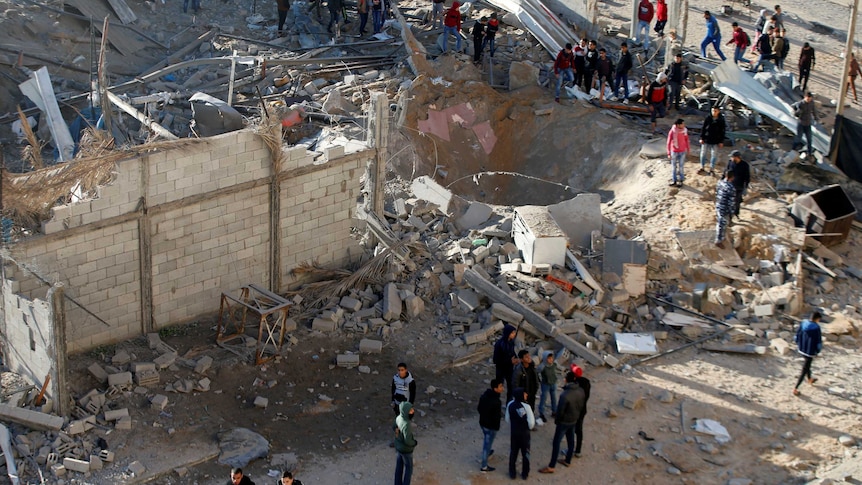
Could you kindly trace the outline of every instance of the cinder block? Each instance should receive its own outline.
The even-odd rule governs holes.
[[[345,154],[345,150],[344,146],[340,145],[336,146],[332,146],[324,148],[324,157],[328,160],[332,160],[343,157]]]
[[[359,345],[359,349],[360,353],[381,353],[382,351],[383,342],[378,340],[368,339],[362,339]]]
[[[156,370],[156,365],[152,362],[133,362],[130,366],[130,371],[134,373],[145,371],[152,371]]]
[[[254,401],[254,406],[257,408],[265,409],[268,405],[268,399],[264,397],[260,396],[257,396]]]
[[[150,400],[151,408],[159,410],[164,410],[168,402],[168,397],[160,394],[155,396]]]
[[[99,383],[104,384],[108,382],[108,374],[102,367],[99,363],[93,363],[88,367],[88,371],[96,378]]]
[[[337,357],[337,364],[339,367],[350,368],[355,367],[359,365],[359,354],[339,354]]]
[[[90,471],[90,463],[87,461],[66,457],[63,462],[63,466],[65,469],[82,473],[86,473]]]
[[[130,430],[132,427],[132,421],[131,417],[125,417],[120,419],[115,422],[115,429],[120,430]]]
[[[55,476],[60,477],[65,475],[66,473],[66,469],[64,465],[59,463],[54,463],[50,465],[51,472],[52,471],[53,472]]]
[[[399,318],[402,310],[402,301],[399,296],[397,286],[393,283],[389,283],[384,287],[383,302],[383,319],[387,321],[391,321]]]
[[[197,373],[202,374],[206,372],[213,364],[213,358],[205,355],[200,358],[196,363],[194,371]]]
[[[115,455],[113,451],[105,450],[101,450],[98,456],[99,456],[100,460],[101,460],[105,462],[113,462],[114,460]]]
[[[113,386],[124,386],[132,384],[132,372],[120,372],[122,373],[109,374],[108,379],[108,385]]]
[[[772,316],[774,312],[773,304],[764,304],[762,305],[754,305],[754,312],[756,317]]]
[[[476,344],[487,341],[488,337],[484,329],[480,329],[475,331],[474,331],[463,334],[464,344],[469,345]]]
[[[164,369],[168,367],[176,362],[177,354],[173,352],[168,352],[161,355],[154,360],[155,365],[160,369]]]
[[[312,323],[312,330],[324,332],[333,332],[336,330],[337,326],[336,322],[330,319],[326,318],[315,318]]]
[[[355,312],[361,309],[362,305],[362,302],[356,299],[346,296],[341,299],[339,306],[352,312]]]
[[[139,477],[145,473],[146,469],[143,464],[140,463],[140,461],[134,461],[128,465],[127,470],[135,476]]]
[[[129,413],[128,408],[124,408],[120,409],[107,411],[104,414],[106,421],[115,421],[120,419],[124,417],[128,417]]]
[[[89,470],[92,471],[102,470],[103,464],[99,456],[95,455],[90,455],[89,464]]]
[[[285,320],[284,326],[285,332],[291,332],[296,331],[297,327],[297,323],[294,319],[290,318],[289,318]]]

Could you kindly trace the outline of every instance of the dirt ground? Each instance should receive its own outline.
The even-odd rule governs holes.
[[[163,339],[187,359],[209,354],[217,362],[207,374],[213,381],[210,392],[168,393],[169,405],[160,413],[146,404],[166,383],[194,375],[183,363],[161,373],[161,385],[141,394],[131,392],[114,401],[114,407],[128,407],[134,421],[132,431],[96,430],[116,453],[115,465],[88,477],[74,476],[67,483],[98,485],[140,483],[215,485],[225,483],[229,469],[212,459],[218,452],[217,433],[239,427],[251,428],[270,440],[270,454],[296,453],[298,477],[306,484],[379,484],[391,481],[395,456],[387,444],[390,437],[389,383],[397,362],[406,361],[419,383],[414,483],[494,484],[510,481],[505,473],[509,438],[505,423],[497,439],[493,473],[478,472],[482,438],[474,406],[494,372],[488,361],[452,368],[447,365],[459,350],[440,343],[434,334],[446,295],[438,295],[423,317],[409,322],[386,343],[382,354],[362,358],[371,374],[334,367],[336,354],[358,348],[358,336],[324,336],[303,328],[294,334],[299,341],[281,360],[258,367],[215,345],[214,320],[164,330]],[[594,386],[585,427],[585,452],[572,468],[557,467],[554,476],[536,473],[549,461],[553,426],[547,425],[533,432],[531,481],[539,483],[725,484],[738,477],[759,484],[802,484],[822,477],[862,479],[860,397],[862,384],[859,343],[830,341],[813,366],[818,382],[796,399],[789,394],[802,362],[792,351],[784,356],[727,354],[692,348],[619,371],[586,367]],[[462,195],[503,205],[552,203],[572,195],[564,186],[601,192],[604,216],[639,233],[679,270],[681,288],[692,273],[673,237],[672,229],[701,230],[710,228],[715,220],[708,195],[716,180],[696,173],[696,162],[690,157],[686,189],[668,191],[669,166],[660,160],[642,161],[635,152],[648,138],[641,125],[617,121],[592,108],[568,102],[542,118],[532,114],[553,101],[547,90],[528,88],[512,95],[474,84],[483,77],[478,70],[449,90],[417,80],[407,124],[413,128],[430,104],[443,107],[471,100],[480,116],[500,123],[501,157],[487,157],[460,139],[443,148],[428,137],[406,136],[420,164],[406,163],[397,172],[418,166],[418,175],[432,173],[438,163],[451,170],[447,182],[485,170],[516,171],[560,184],[555,186],[507,177],[451,187]],[[819,56],[811,87],[826,104],[837,96],[837,82],[847,9],[841,4],[795,0],[783,4],[792,46],[788,64],[793,72],[802,41],[812,42]],[[177,43],[188,42],[213,25],[230,26],[236,34],[272,39],[272,32],[251,31],[242,20],[251,12],[246,1],[205,2],[200,15],[181,14],[178,2],[128,2],[144,22],[139,27]],[[32,35],[24,26],[35,19],[55,31],[80,36],[87,31],[83,22],[58,21],[26,4],[1,2],[4,43],[25,45],[70,63],[82,48],[78,43]],[[767,187],[755,179],[756,195],[747,201],[735,237],[749,241],[753,234],[775,234],[783,222]],[[71,357],[71,391],[79,396],[97,385],[85,370],[93,361],[104,362],[119,348],[144,361],[154,356],[143,338]],[[835,292],[827,294],[807,282],[805,312],[818,305],[836,313],[849,304],[861,308],[859,280],[837,279]],[[166,53],[153,47],[131,56],[109,56],[114,72],[135,73],[158,62]],[[688,46],[698,45],[703,34],[701,10],[720,11],[721,1],[705,1],[691,7]],[[725,445],[690,429],[697,418],[715,419],[727,428],[732,440]],[[833,249],[850,262],[862,261],[860,232],[852,230],[850,240]],[[259,459],[245,468],[257,484],[273,482],[270,459]],[[600,5],[603,20],[620,21],[630,10],[627,2],[604,2]],[[2,79],[2,110],[10,110],[20,96],[11,82]],[[146,476],[134,478],[123,471],[135,459],[147,466]],[[752,17],[733,15],[750,32],[761,4],[752,4]],[[660,343],[663,351],[684,344],[686,339],[676,336]],[[442,73],[452,72],[453,57],[434,61]],[[817,33],[811,21],[835,27],[836,34]],[[857,444],[846,448],[837,441],[840,435],[855,436]],[[270,399],[265,411],[252,406],[257,395]],[[719,17],[726,37],[731,18]],[[633,410],[622,405],[624,399],[640,402]],[[274,20],[274,7],[268,4],[266,15]],[[789,138],[783,137],[778,145],[789,149]],[[78,73],[77,82],[85,84],[86,74]],[[188,467],[185,477],[173,470]]]

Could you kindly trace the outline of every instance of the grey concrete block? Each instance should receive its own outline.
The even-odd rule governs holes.
[[[257,408],[265,409],[268,405],[268,399],[264,397],[260,396],[257,396],[254,401],[254,406]]]
[[[346,296],[341,299],[339,303],[340,306],[348,311],[355,312],[361,309],[362,305],[362,301]]]
[[[120,419],[124,417],[128,417],[129,413],[128,408],[122,408],[115,410],[110,410],[105,412],[104,415],[106,421],[115,421]]]
[[[355,367],[359,365],[359,354],[339,354],[337,357],[337,366],[345,368],[350,368]]]
[[[493,317],[502,321],[516,325],[524,319],[523,315],[514,310],[513,310],[501,303],[493,303],[491,307],[491,312]]]
[[[164,395],[159,394],[155,396],[149,401],[153,409],[162,410],[167,406],[168,402],[168,397]]]
[[[101,365],[97,363],[93,363],[88,367],[88,371],[102,384],[108,383],[108,373],[103,369]]]
[[[399,318],[402,310],[402,301],[398,294],[398,287],[393,283],[389,283],[384,287],[383,304],[383,319],[387,321],[391,321]]]
[[[315,318],[312,323],[312,330],[324,332],[328,333],[336,330],[337,326],[336,322],[330,319],[319,318]]]
[[[108,385],[113,386],[124,386],[132,384],[132,372],[120,372],[122,373],[110,374],[108,377]]]
[[[195,365],[194,372],[200,374],[204,374],[212,365],[214,361],[212,357],[206,355],[201,357],[197,361]]]
[[[156,365],[152,362],[133,362],[130,366],[130,371],[134,373],[145,371],[149,371],[156,370]]]
[[[361,339],[359,346],[359,351],[362,353],[382,353],[383,342],[378,340],[368,339]]]
[[[65,469],[82,473],[86,473],[90,471],[90,463],[87,461],[66,457],[63,461],[63,466]]]

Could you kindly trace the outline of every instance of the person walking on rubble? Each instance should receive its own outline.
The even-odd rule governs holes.
[[[802,146],[802,137],[805,136],[807,143],[807,155],[809,156],[813,154],[812,124],[816,119],[815,105],[813,99],[813,93],[807,91],[802,101],[798,102],[793,105],[795,109],[797,118],[797,130],[796,135],[793,141],[793,145],[794,149],[798,147]]]
[[[487,24],[487,17],[484,16],[477,20],[476,20],[471,30],[472,38],[473,36],[474,56],[473,61],[475,65],[480,63],[483,51],[483,41]]]
[[[597,48],[597,44],[595,40],[590,40],[588,44],[588,48],[585,54],[585,70],[583,79],[585,92],[589,93],[593,87],[593,82],[598,63],[599,55]]]
[[[493,58],[496,51],[495,38],[499,28],[499,22],[497,13],[493,12],[485,30],[485,36],[482,42],[482,51],[484,52],[486,46],[490,47],[489,48],[490,57]]]
[[[561,89],[563,83],[570,82],[574,82],[574,56],[571,43],[567,43],[563,49],[558,54],[553,65],[554,73],[557,79],[555,93],[555,101],[559,104]]]
[[[511,429],[509,465],[509,475],[512,480],[517,477],[516,468],[518,453],[522,455],[522,470],[521,477],[524,481],[528,478],[530,469],[530,451],[531,439],[530,432],[535,426],[535,419],[530,406],[526,403],[527,393],[523,388],[517,388],[513,390],[513,399],[507,403],[505,418]]]
[[[747,192],[751,177],[749,164],[743,159],[739,150],[733,150],[730,156],[730,160],[726,170],[734,172],[734,179],[733,184],[736,191],[734,199],[733,216],[739,218],[740,208],[743,197]]]
[[[330,14],[330,20],[327,29],[328,33],[333,33],[333,26],[335,26],[335,33],[336,37],[340,37],[340,31],[343,20],[342,15],[342,10],[344,5],[343,0],[327,0],[328,9]]]
[[[371,0],[372,18],[374,35],[380,33],[384,24],[383,17],[383,0]]]
[[[391,387],[391,405],[397,417],[400,412],[400,404],[403,402],[415,403],[416,391],[416,381],[408,369],[406,364],[402,362],[397,365],[397,371],[392,380]]]
[[[599,92],[599,99],[603,99],[605,91],[605,83],[610,84],[611,88],[613,87],[614,66],[612,60],[608,57],[607,52],[604,48],[599,50],[599,58],[597,62],[597,67],[596,71],[597,75],[597,88]]]
[[[546,474],[555,473],[555,465],[559,463],[567,467],[571,465],[572,457],[574,453],[574,441],[575,428],[581,416],[586,403],[585,391],[576,383],[575,372],[569,371],[564,378],[566,383],[557,408],[555,423],[555,431],[552,443],[552,451],[549,465],[539,470],[540,473]],[[564,459],[558,457],[563,436],[565,436],[567,443],[566,455]]]
[[[822,317],[821,312],[815,311],[812,314],[810,319],[804,319],[796,333],[795,340],[798,352],[803,356],[804,360],[802,369],[792,393],[795,397],[800,395],[799,387],[806,378],[808,383],[812,385],[818,380],[812,377],[811,370],[812,362],[815,356],[819,354],[822,349],[822,339],[821,330],[819,323]]]
[[[807,42],[805,42],[800,52],[800,55],[798,63],[799,73],[799,81],[802,85],[802,90],[804,93],[807,89],[807,84],[809,80],[811,71],[815,66],[816,62],[815,49]]]
[[[417,444],[418,444],[413,434],[411,421],[415,412],[412,403],[405,401],[400,403],[399,408],[399,415],[395,418],[394,430],[395,434],[394,445],[397,455],[395,473],[395,485],[410,485],[412,479],[413,467],[413,452]]]
[[[432,7],[432,28],[442,28],[443,24],[443,15],[445,7],[445,0],[433,0]]]
[[[479,415],[479,423],[483,433],[483,446],[480,471],[485,472],[490,472],[496,469],[488,465],[488,459],[495,452],[492,448],[496,435],[500,428],[500,424],[502,417],[502,403],[500,397],[504,389],[503,381],[497,379],[493,379],[490,384],[490,388],[485,391],[480,398],[477,408]]]
[[[586,38],[581,38],[577,46],[575,46],[573,50],[575,58],[574,67],[574,77],[575,75],[574,84],[576,86],[583,86],[583,80],[586,69],[586,54],[588,47]]]
[[[194,13],[197,14],[200,9],[200,0],[191,0],[191,2],[188,0],[183,0],[183,12],[186,14],[190,3]]]
[[[369,0],[357,0],[357,13],[360,20],[359,31],[360,36],[366,34],[366,28],[369,16],[368,12],[368,8]]]
[[[445,55],[448,51],[447,47],[448,43],[448,37],[453,34],[456,38],[456,52],[461,52],[461,48],[462,42],[460,33],[461,27],[461,22],[460,3],[456,0],[446,13],[444,21],[444,26],[442,51]]]
[[[668,20],[668,7],[665,0],[657,0],[656,7],[656,22],[653,30],[657,33],[659,37],[664,37],[664,29]]]
[[[715,244],[719,248],[724,249],[725,245],[726,231],[733,213],[733,207],[735,196],[735,188],[733,184],[734,174],[732,171],[726,171],[722,180],[719,181],[716,190],[716,194],[715,205],[717,218]]]
[[[679,117],[669,132],[666,145],[668,157],[670,160],[672,168],[672,180],[670,185],[676,187],[682,187],[684,183],[684,167],[685,159],[690,149],[690,145],[689,136],[683,119]]]
[[[773,36],[772,49],[774,54],[774,58],[777,69],[782,70],[784,69],[784,61],[789,51],[789,44],[783,36],[783,31],[777,28],[776,27],[774,38]]]
[[[750,43],[750,39],[747,33],[739,26],[738,22],[732,22],[733,34],[731,40],[725,45],[735,45],[734,50],[734,63],[737,64],[740,62],[746,63],[750,65],[751,62],[745,58],[745,51]]]
[[[648,56],[648,53],[650,45],[650,25],[654,16],[654,8],[650,0],[640,0],[637,11],[638,13],[638,21],[635,40],[643,45],[645,56]]]
[[[761,65],[765,66],[767,62],[775,57],[772,48],[772,38],[774,34],[774,28],[769,26],[768,32],[761,35],[758,41],[757,49],[760,55],[756,64],[751,69],[751,71],[757,73]]]
[[[720,47],[721,43],[721,32],[717,20],[709,11],[705,11],[704,16],[707,32],[701,44],[701,56],[705,58],[707,57],[706,48],[711,44],[722,61],[726,59],[725,55],[721,51]]]
[[[505,324],[501,336],[494,345],[493,358],[496,371],[496,379],[506,383],[507,402],[512,398],[512,374],[515,366],[519,361],[515,351],[515,340],[517,332],[513,325]]]
[[[709,175],[714,176],[716,163],[719,149],[723,148],[723,144],[726,134],[726,121],[717,102],[711,106],[710,114],[703,121],[699,142],[701,146],[700,153],[700,172],[705,173],[706,158],[708,152],[710,164]]]
[[[278,23],[277,30],[277,35],[280,37],[284,36],[283,28],[290,8],[289,0],[277,0]]]
[[[647,93],[646,97],[651,117],[651,126],[653,133],[659,133],[656,129],[656,119],[659,117],[665,117],[667,112],[668,102],[669,98],[667,94],[667,76],[664,72],[660,72],[655,81],[650,84]]]

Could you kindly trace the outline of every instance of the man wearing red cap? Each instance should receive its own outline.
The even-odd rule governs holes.
[[[575,456],[580,458],[583,440],[583,429],[584,419],[587,412],[587,403],[589,399],[591,386],[590,380],[583,376],[583,369],[579,366],[575,364],[571,364],[571,369],[576,378],[575,381],[581,389],[583,389],[585,396],[580,416],[575,427],[576,439]]]

